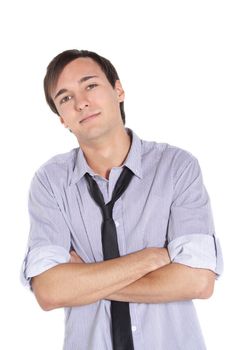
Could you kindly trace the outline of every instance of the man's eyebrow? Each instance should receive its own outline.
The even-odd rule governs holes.
[[[67,89],[61,89],[61,91],[60,89],[56,95],[55,94],[54,100],[60,95],[68,91]]]
[[[80,84],[90,79],[94,78],[98,78],[98,76],[94,75],[90,76],[85,76],[83,77],[79,80],[78,81]],[[62,89],[58,91],[54,98],[54,100],[60,95],[69,91],[66,89]]]
[[[92,76],[85,76],[80,79],[79,82],[80,83],[84,82],[92,78],[96,78],[97,77],[98,79],[98,76],[94,75]]]

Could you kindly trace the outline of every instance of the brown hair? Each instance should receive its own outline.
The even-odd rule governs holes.
[[[100,66],[101,70],[105,73],[106,77],[113,88],[115,87],[115,83],[119,78],[118,74],[115,68],[109,60],[101,56],[94,52],[85,50],[78,50],[74,49],[72,50],[67,50],[59,54],[55,57],[53,59],[48,65],[46,74],[44,80],[44,87],[45,97],[48,104],[53,112],[59,115],[55,105],[51,96],[51,92],[54,86],[55,86],[62,71],[67,64],[76,59],[82,57],[88,57],[92,59]],[[120,108],[123,124],[125,124],[124,102],[120,102]]]

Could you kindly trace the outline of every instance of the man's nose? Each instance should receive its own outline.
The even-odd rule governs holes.
[[[77,111],[81,111],[87,107],[89,106],[89,102],[87,98],[83,95],[79,95],[76,99],[75,97],[75,108]]]

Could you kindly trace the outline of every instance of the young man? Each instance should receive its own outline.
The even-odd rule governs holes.
[[[43,165],[36,173],[32,181],[29,200],[29,210],[31,222],[28,250],[23,267],[23,279],[32,289],[41,307],[45,310],[66,307],[64,350],[128,350],[132,349],[163,350],[203,350],[205,346],[196,315],[192,299],[209,298],[213,293],[215,278],[221,271],[221,255],[218,242],[215,236],[209,198],[203,183],[200,167],[195,157],[186,151],[169,145],[141,140],[131,129],[125,127],[124,92],[115,68],[107,59],[88,51],[68,50],[55,57],[48,66],[44,82],[46,99],[52,110],[57,113],[62,124],[76,136],[80,146],[68,153],[56,156]]]

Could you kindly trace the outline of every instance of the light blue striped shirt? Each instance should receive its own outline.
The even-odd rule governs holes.
[[[203,184],[201,172],[197,159],[188,152],[167,144],[141,140],[131,129],[125,128],[132,137],[131,147],[123,166],[112,168],[108,180],[97,174],[88,166],[81,148],[74,149],[68,153],[56,156],[40,167],[32,180],[29,199],[29,209],[31,225],[27,251],[22,268],[22,282],[30,287],[30,278],[39,274],[58,264],[69,262],[71,246],[86,263],[103,261],[101,238],[101,229],[102,215],[100,209],[90,196],[84,175],[87,172],[95,178],[103,194],[106,203],[110,201],[115,185],[124,165],[135,173],[128,188],[116,202],[113,209],[113,217],[116,225],[120,255],[128,254],[149,247],[167,247],[172,261],[193,267],[213,270],[219,275],[222,270],[222,256],[218,240],[215,234],[208,194]],[[202,350],[206,349],[192,300],[157,304],[130,303],[130,312],[135,350]],[[65,308],[65,325],[64,350],[112,350],[111,335],[110,300],[101,300],[93,304],[76,307]]]

